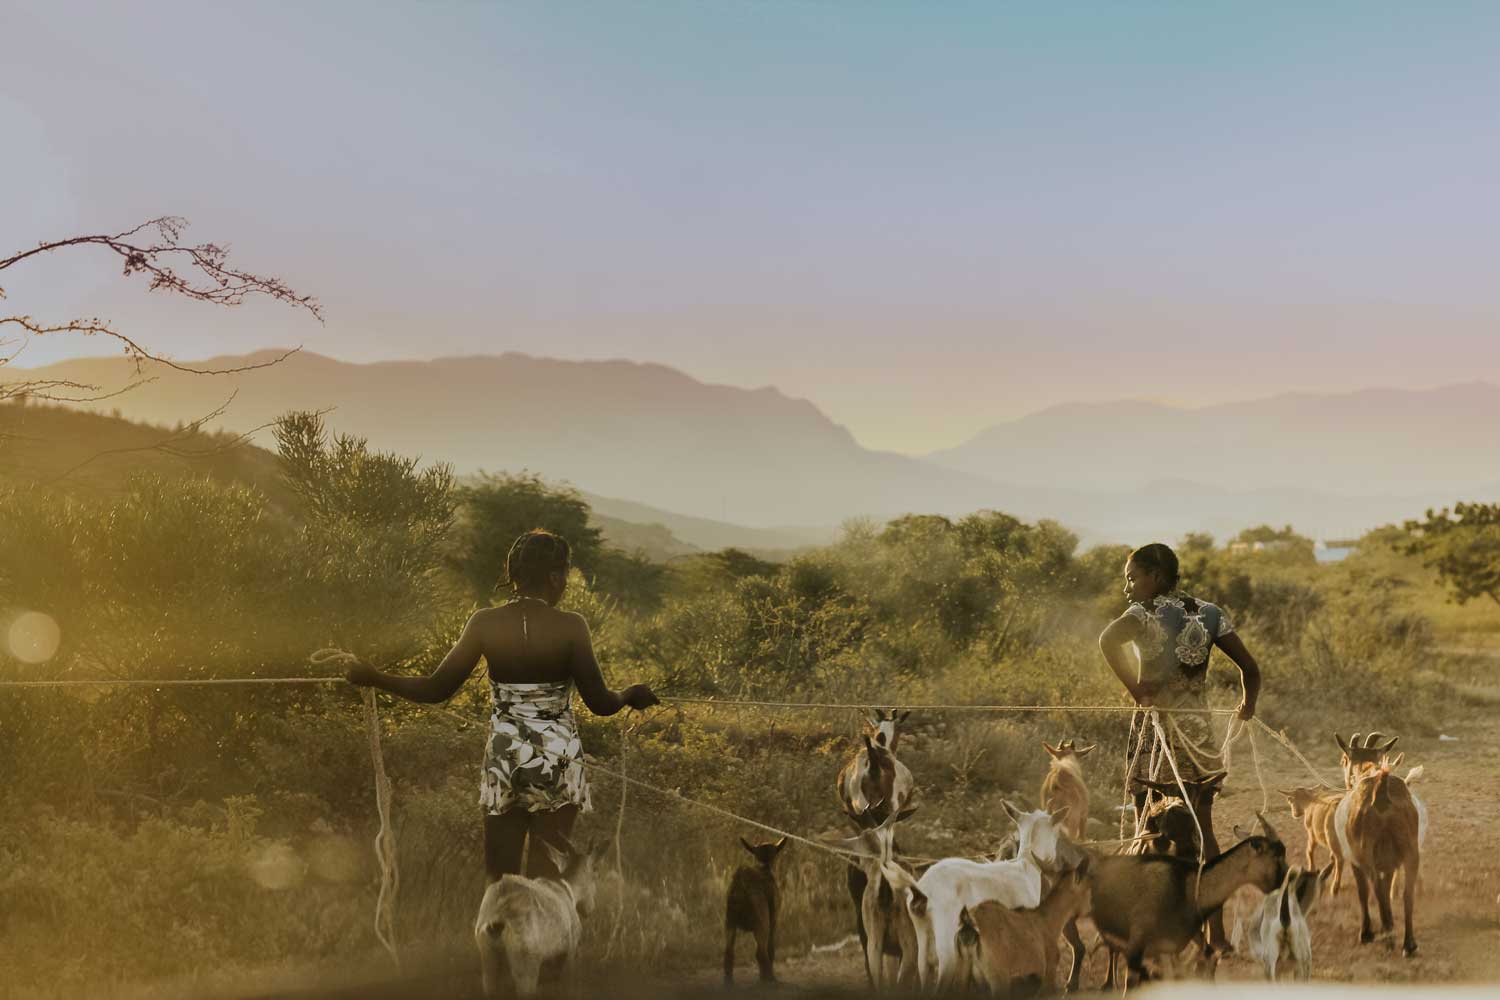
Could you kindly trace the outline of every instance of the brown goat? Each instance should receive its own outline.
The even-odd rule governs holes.
[[[1331,855],[1330,871],[1332,883],[1327,890],[1334,895],[1342,888],[1343,858],[1334,828],[1335,812],[1345,793],[1317,786],[1310,786],[1279,791],[1288,800],[1293,817],[1303,820],[1307,840],[1305,866],[1308,871],[1317,871],[1316,851],[1319,846],[1327,849]]]
[[[741,843],[756,860],[756,864],[739,866],[733,874],[726,897],[725,920],[724,983],[731,986],[733,980],[734,948],[737,931],[745,931],[754,935],[760,978],[763,982],[775,982],[774,966],[779,895],[773,864],[788,841],[783,837],[776,842],[752,844],[741,837]]]
[[[1366,766],[1355,775],[1353,786],[1336,807],[1334,826],[1344,857],[1353,869],[1361,908],[1361,944],[1374,940],[1369,910],[1369,892],[1373,883],[1382,922],[1382,933],[1393,932],[1392,898],[1396,871],[1403,872],[1404,955],[1411,956],[1417,951],[1413,925],[1415,896],[1420,867],[1420,821],[1418,809],[1404,780],[1391,773],[1392,762],[1384,759],[1379,766]]]
[[[1097,744],[1078,749],[1070,738],[1053,747],[1042,741],[1042,747],[1053,760],[1041,786],[1040,807],[1050,812],[1056,812],[1065,806],[1069,807],[1066,832],[1077,841],[1083,840],[1089,812],[1089,792],[1082,773],[1081,759],[1095,749]]]
[[[1090,902],[1089,860],[1087,856],[1077,868],[1059,876],[1053,888],[1035,909],[1011,910],[992,900],[961,910],[956,942],[960,965],[957,983],[961,989],[973,982],[985,987],[990,993],[1009,994],[1016,980],[1036,980],[1044,993],[1054,988],[1060,955],[1058,939],[1064,927],[1089,910]]]

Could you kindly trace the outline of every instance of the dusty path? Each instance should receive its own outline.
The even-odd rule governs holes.
[[[1314,940],[1314,980],[1350,982],[1500,982],[1500,760],[1500,713],[1487,705],[1454,705],[1453,716],[1439,721],[1444,734],[1457,737],[1457,743],[1404,736],[1397,749],[1406,751],[1405,766],[1426,765],[1418,788],[1428,806],[1431,820],[1416,911],[1418,955],[1408,960],[1386,942],[1358,945],[1359,911],[1352,877],[1336,899],[1322,901],[1310,919]],[[778,964],[784,992],[863,989],[865,980],[857,946],[830,953],[789,957]],[[1259,745],[1271,810],[1266,814],[1287,841],[1291,858],[1302,858],[1304,833],[1275,788],[1312,783],[1306,768],[1262,734]],[[1240,741],[1233,759],[1233,772],[1215,817],[1224,816],[1222,830],[1251,825],[1262,800],[1247,742]],[[1329,779],[1338,780],[1338,754],[1330,733],[1325,746],[1303,746],[1303,752]],[[1219,980],[1258,979],[1259,969],[1236,955],[1220,964]],[[1229,902],[1227,926],[1258,903],[1259,893],[1246,889]],[[718,982],[718,970],[705,970],[673,985],[709,986]],[[1085,973],[1085,984],[1095,987],[1103,978],[1103,955],[1095,955]],[[747,981],[754,969],[741,964],[740,978]],[[1473,702],[1488,694],[1470,689]],[[1494,705],[1500,708],[1500,689],[1494,690]],[[1395,912],[1400,940],[1400,905]]]

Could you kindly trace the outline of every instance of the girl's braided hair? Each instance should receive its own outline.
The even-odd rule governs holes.
[[[1175,553],[1167,544],[1157,542],[1148,544],[1134,550],[1129,558],[1143,569],[1161,575],[1168,590],[1176,589],[1180,574],[1178,558]]]
[[[543,587],[554,572],[567,573],[570,566],[571,550],[568,542],[561,536],[542,528],[536,528],[519,536],[511,547],[506,560],[506,584],[513,588],[537,589]]]

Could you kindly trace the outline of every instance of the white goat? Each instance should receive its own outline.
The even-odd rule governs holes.
[[[608,847],[607,841],[581,853],[570,850],[565,855],[545,846],[562,877],[558,878],[532,878],[509,874],[487,886],[476,921],[474,935],[481,957],[484,992],[488,998],[501,995],[500,954],[503,950],[517,995],[534,996],[544,963],[560,963],[563,978],[570,977],[582,933],[581,917],[592,911],[596,894],[595,863]]]
[[[1296,963],[1296,979],[1304,982],[1311,977],[1311,936],[1306,917],[1319,900],[1318,875],[1316,870],[1305,871],[1295,866],[1289,868],[1280,888],[1266,895],[1247,923],[1237,923],[1233,937],[1235,948],[1246,947],[1251,957],[1260,962],[1268,980],[1275,980],[1279,960],[1288,954]]]
[[[959,972],[955,945],[963,910],[990,900],[1010,909],[1035,908],[1042,900],[1042,874],[1076,866],[1085,857],[1081,850],[1059,834],[1068,810],[1021,812],[1005,801],[1002,806],[1017,825],[1018,849],[1016,858],[982,863],[960,858],[943,859],[935,864],[916,883],[925,896],[930,932],[920,970],[923,988],[952,988]]]

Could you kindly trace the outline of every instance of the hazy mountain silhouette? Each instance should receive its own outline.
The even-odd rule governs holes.
[[[958,447],[926,456],[945,467],[1012,482],[1093,490],[1134,490],[1165,480],[1187,480],[1226,490],[1300,490],[1369,495],[1465,491],[1482,482],[1494,483],[1500,472],[1475,458],[1493,452],[1493,428],[1500,424],[1500,385],[1473,383],[1422,391],[1372,389],[1343,394],[1285,394],[1257,400],[1186,409],[1141,402],[1063,405],[989,428]]]
[[[1500,424],[1500,388],[1479,383],[1423,392],[1376,390],[1340,395],[1292,394],[1192,410],[1135,402],[1062,406],[988,429],[960,447],[919,458],[867,450],[812,403],[769,388],[751,390],[703,383],[666,366],[625,361],[562,361],[517,354],[355,365],[304,352],[270,368],[233,376],[195,376],[157,369],[157,381],[99,405],[138,420],[168,423],[202,416],[239,391],[220,425],[240,431],[263,424],[290,409],[335,408],[326,419],[334,429],[368,437],[377,447],[452,463],[459,472],[529,470],[586,491],[601,515],[639,524],[661,524],[687,546],[778,548],[827,540],[837,525],[854,516],[888,517],[912,511],[958,514],[986,507],[1059,520],[1092,541],[1172,540],[1193,529],[1222,535],[1259,522],[1292,523],[1308,534],[1341,536],[1417,514],[1428,504],[1495,497],[1500,473],[1474,459],[1489,452],[1489,428]],[[84,359],[38,369],[39,375],[118,387],[131,373],[123,359]],[[269,353],[199,362],[200,367],[232,367],[271,357]]]

